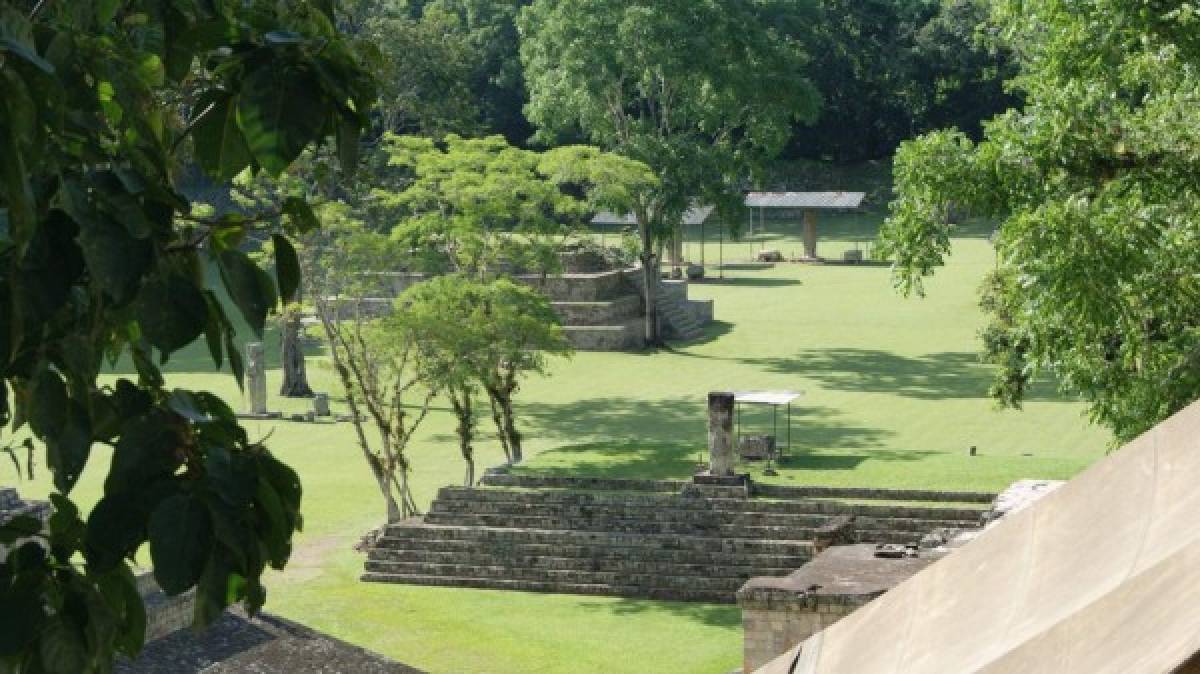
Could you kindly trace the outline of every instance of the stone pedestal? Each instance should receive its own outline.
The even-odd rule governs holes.
[[[708,397],[708,433],[709,455],[709,474],[716,476],[730,476],[734,475],[735,455],[733,432],[734,408],[734,394],[729,392],[711,392]]]
[[[267,412],[267,402],[264,348],[262,342],[251,342],[246,345],[246,362],[245,366],[246,390],[249,397],[249,414],[265,416]]]
[[[327,393],[315,393],[312,402],[313,413],[318,417],[327,417],[331,415],[329,401],[329,397]]]

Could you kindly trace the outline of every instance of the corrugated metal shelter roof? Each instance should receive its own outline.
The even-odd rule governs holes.
[[[803,396],[803,392],[789,391],[742,391],[734,393],[736,403],[741,403],[754,404],[779,405],[786,405]]]
[[[750,207],[763,208],[795,208],[818,209],[851,209],[859,207],[865,196],[864,192],[855,192],[831,191],[829,192],[750,192],[746,194],[745,204]]]
[[[633,226],[637,224],[633,214],[618,215],[607,211],[603,211],[596,214],[591,221],[593,224]],[[691,226],[705,223],[715,208],[711,205],[694,207],[684,213],[682,224]]]
[[[1194,403],[1023,510],[1009,513],[973,540],[761,669],[757,674],[859,674],[1024,673],[1073,674],[1170,672],[1200,651],[1200,527],[1195,526],[1200,500],[1200,403]]]

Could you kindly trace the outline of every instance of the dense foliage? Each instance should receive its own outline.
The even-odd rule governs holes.
[[[440,144],[428,138],[387,134],[382,145],[390,167],[403,172],[398,192],[381,185],[372,191],[373,208],[392,224],[391,236],[414,252],[409,264],[423,271],[450,271],[485,276],[497,273],[545,273],[558,271],[558,253],[563,240],[591,211],[602,208],[627,208],[633,197],[656,184],[647,167],[637,162],[582,146],[564,146],[541,153],[512,147],[500,136],[469,140],[451,134]]]
[[[1090,401],[1092,418],[1112,428],[1119,440],[1130,439],[1200,396],[1200,159],[1200,17],[1189,5],[1121,0],[1007,0],[997,5],[994,18],[1001,34],[1020,59],[1021,72],[1015,82],[1028,104],[989,123],[978,146],[957,132],[937,132],[903,145],[896,159],[897,200],[881,236],[896,259],[896,279],[905,291],[920,291],[922,280],[950,253],[950,206],[968,206],[1003,217],[996,234],[997,271],[985,288],[983,303],[994,319],[983,335],[988,360],[1001,367],[992,392],[1004,404],[1019,405],[1039,370],[1055,375],[1064,388]]]
[[[786,154],[796,157],[850,161],[888,157],[901,141],[928,130],[953,126],[978,139],[982,121],[1009,108],[1017,99],[1005,92],[1003,82],[1014,73],[1009,53],[977,29],[987,18],[989,4],[980,0],[818,0],[814,20],[782,24],[805,44],[813,59],[807,72],[824,99],[820,117],[814,124],[796,125]]]
[[[562,134],[582,133],[590,142],[651,167],[661,182],[638,196],[627,211],[635,216],[642,239],[647,342],[659,343],[655,303],[658,263],[655,247],[670,236],[695,198],[732,209],[748,174],[777,153],[786,141],[793,121],[813,119],[820,101],[804,73],[806,57],[799,43],[775,27],[779,17],[800,9],[792,2],[725,0],[539,0],[521,12],[521,56],[530,93],[527,115],[539,128],[539,137],[547,142]]]
[[[8,671],[69,673],[111,670],[114,652],[136,654],[143,642],[144,614],[127,559],[147,542],[157,581],[171,595],[196,587],[196,623],[203,626],[232,602],[243,600],[252,612],[264,603],[263,570],[287,563],[293,533],[300,525],[298,476],[241,428],[227,405],[208,392],[168,390],[159,368],[176,350],[204,336],[217,368],[227,363],[240,380],[242,365],[231,320],[205,279],[213,268],[248,324],[257,332],[279,299],[290,300],[299,282],[296,258],[287,236],[316,224],[303,198],[287,198],[280,213],[209,216],[194,211],[174,187],[187,148],[216,180],[247,170],[281,173],[306,146],[332,135],[344,163],[353,166],[373,89],[356,49],[334,30],[332,3],[320,1],[152,0],[0,1],[0,341],[0,421],[14,442],[24,434],[43,446],[56,491],[48,533],[36,521],[19,517],[0,529],[0,544],[15,544],[0,566],[0,667]],[[97,444],[112,447],[102,498],[90,513],[80,513],[68,497]],[[277,281],[257,266],[239,246],[247,231],[269,221],[275,242]],[[128,358],[137,374],[102,386],[97,379],[105,364]]]

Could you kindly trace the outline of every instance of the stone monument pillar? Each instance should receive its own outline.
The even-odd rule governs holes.
[[[817,259],[817,236],[816,223],[817,215],[815,211],[810,209],[804,211],[803,220],[803,241],[805,257],[809,259]]]
[[[733,476],[735,462],[735,453],[733,433],[734,409],[734,394],[729,392],[710,392],[708,398],[708,415],[709,473],[714,476]]]
[[[267,401],[264,348],[261,342],[246,343],[246,362],[245,366],[246,388],[249,398],[249,414],[263,416],[267,415]]]
[[[314,416],[323,417],[331,416],[329,397],[327,393],[318,392],[314,394],[312,401]]]

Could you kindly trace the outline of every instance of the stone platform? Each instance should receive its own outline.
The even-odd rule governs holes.
[[[830,547],[819,554],[803,567],[784,577],[760,577],[749,580],[737,593],[737,600],[742,612],[744,635],[744,672],[752,672],[804,639],[836,622],[902,582],[942,556],[944,552],[922,550],[918,557],[884,558],[875,556],[876,546],[871,543]]]
[[[369,552],[363,577],[365,581],[733,603],[737,589],[754,576],[785,576],[810,560],[829,523],[853,518],[853,541],[915,544],[933,529],[977,527],[984,507],[945,507],[936,501],[917,506],[861,502],[862,490],[821,489],[823,497],[767,498],[741,486],[703,485],[689,482],[488,475],[485,487],[444,487],[425,517],[389,526]],[[871,490],[877,500],[913,501],[914,493]],[[971,502],[970,494],[939,493],[943,501]]]

